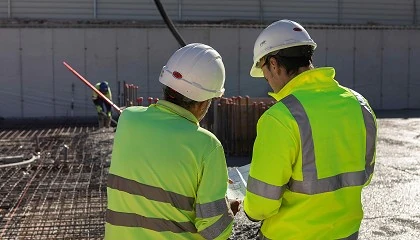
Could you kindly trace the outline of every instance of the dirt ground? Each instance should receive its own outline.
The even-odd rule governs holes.
[[[407,115],[393,115],[385,114],[383,118],[378,118],[378,140],[375,171],[371,184],[364,189],[363,196],[363,203],[365,215],[360,230],[359,239],[393,239],[397,240],[406,239],[420,239],[420,117],[406,118]],[[231,239],[255,239],[259,227],[259,223],[250,222],[241,210],[235,217],[235,221],[234,230]]]

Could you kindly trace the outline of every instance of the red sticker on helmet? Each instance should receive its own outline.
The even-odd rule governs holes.
[[[178,79],[182,79],[183,75],[182,77],[182,74],[176,71],[175,70],[172,74],[174,78]]]
[[[297,27],[293,28],[294,31],[302,31],[302,29]]]

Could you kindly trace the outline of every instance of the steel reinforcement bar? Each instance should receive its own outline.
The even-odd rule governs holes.
[[[92,126],[59,126],[51,128],[46,126],[35,129],[25,128],[0,130],[0,166],[12,161],[24,160],[29,156],[39,153],[39,159],[28,164],[0,168],[0,239],[102,239],[104,231],[104,214],[106,207],[106,177],[109,164],[113,134],[111,129],[105,131],[99,130]],[[18,156],[12,158],[6,156]]]

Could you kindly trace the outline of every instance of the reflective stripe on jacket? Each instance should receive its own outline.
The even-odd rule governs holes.
[[[108,180],[108,207],[106,215],[105,239],[227,239],[231,234],[233,219],[225,198],[228,177],[225,157],[223,149],[219,141],[212,133],[200,127],[197,120],[192,113],[174,104],[160,99],[157,104],[153,104],[149,107],[130,107],[124,110],[119,120],[115,137]]]
[[[361,201],[362,188],[369,183],[373,173],[377,131],[375,115],[365,99],[359,94],[338,84],[334,79],[335,72],[333,68],[319,68],[303,72],[293,79],[277,94],[270,93],[278,102],[267,110],[259,120],[257,126],[257,137],[255,141],[246,194],[244,201],[244,209],[248,216],[256,220],[264,220],[261,229],[262,235],[267,239],[339,239],[357,235],[363,216]]]
[[[108,99],[112,101],[112,95],[110,87],[108,85],[108,92],[104,94]],[[99,96],[98,95],[95,91],[92,91],[92,100],[96,100]],[[95,84],[95,87],[98,91],[100,88],[100,83],[96,83],[98,84]]]

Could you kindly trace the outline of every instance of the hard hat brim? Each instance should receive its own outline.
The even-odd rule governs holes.
[[[256,63],[255,62],[251,68],[250,72],[250,76],[256,78],[260,78],[264,77],[263,72],[261,68],[256,67]]]

